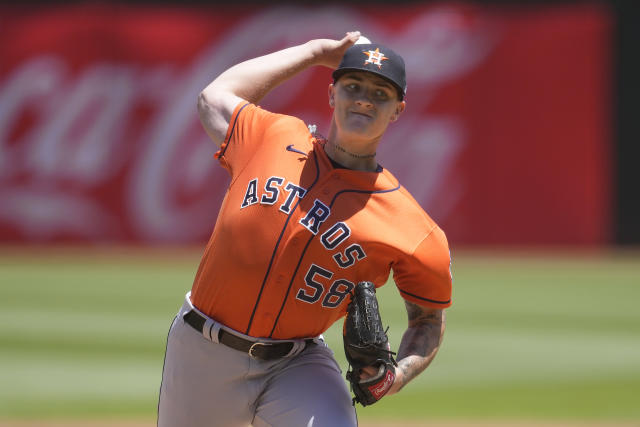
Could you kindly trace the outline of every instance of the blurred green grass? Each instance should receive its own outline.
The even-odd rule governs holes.
[[[447,330],[444,343],[432,366],[397,395],[387,397],[380,404],[359,410],[360,419],[497,419],[640,420],[640,308],[640,255],[636,253],[491,253],[454,251],[454,304],[447,312]],[[2,249],[0,253],[0,419],[155,418],[166,336],[170,322],[189,289],[199,261],[200,251],[144,250],[26,250]],[[389,324],[392,343],[396,349],[407,323],[404,306],[392,282],[378,291],[384,324]],[[325,335],[342,367],[347,368],[341,346],[340,325],[336,324]]]

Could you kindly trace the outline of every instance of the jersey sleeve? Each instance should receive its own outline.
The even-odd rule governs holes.
[[[445,233],[436,225],[417,246],[411,254],[403,254],[392,265],[395,283],[404,299],[419,305],[434,308],[445,308],[451,305],[452,276],[450,266],[450,253]]]
[[[219,150],[215,155],[223,167],[229,171],[232,176],[242,169],[249,161],[255,152],[257,147],[264,142],[266,130],[271,126],[279,119],[279,115],[269,112],[247,101],[243,101],[237,105],[231,117],[225,138]]]

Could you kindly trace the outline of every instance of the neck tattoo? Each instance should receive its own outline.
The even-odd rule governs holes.
[[[338,150],[352,157],[360,159],[374,158],[376,156],[376,152],[369,154],[363,155],[350,152],[345,149],[341,146],[335,143],[332,143],[333,147]]]

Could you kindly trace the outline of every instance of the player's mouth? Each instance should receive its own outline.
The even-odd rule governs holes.
[[[359,116],[365,117],[370,119],[374,117],[371,114],[359,111],[351,111],[350,113],[354,115]]]

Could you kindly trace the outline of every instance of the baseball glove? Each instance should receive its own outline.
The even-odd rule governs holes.
[[[351,295],[351,300],[348,306],[343,329],[343,340],[346,357],[351,369],[345,374],[355,396],[353,402],[358,402],[363,406],[371,405],[381,399],[390,389],[395,379],[395,367],[397,363],[393,357],[395,353],[391,352],[386,331],[383,327],[375,293],[375,285],[371,282],[359,282]],[[373,377],[365,380],[360,380],[361,369],[368,366],[377,367],[379,372]]]

